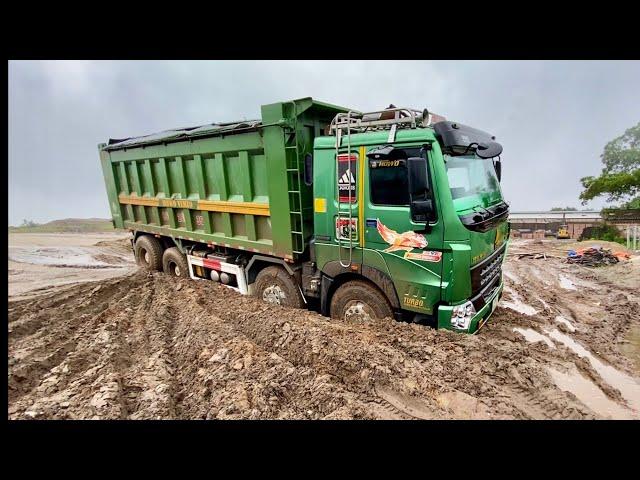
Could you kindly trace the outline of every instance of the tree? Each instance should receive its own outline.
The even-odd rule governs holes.
[[[551,208],[551,211],[577,211],[577,209],[572,207],[555,207]]]
[[[632,200],[623,205],[624,208],[633,209],[640,209],[640,196],[637,196]]]
[[[614,139],[607,144],[601,157],[604,166],[600,175],[596,177],[590,176],[581,178],[581,182],[585,190],[579,195],[583,205],[588,201],[598,196],[607,195],[607,202],[629,200],[622,206],[629,209],[640,203],[640,123],[630,128],[621,136]]]

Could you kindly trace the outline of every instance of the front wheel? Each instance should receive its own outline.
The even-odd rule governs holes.
[[[382,292],[374,286],[362,280],[351,280],[338,287],[331,300],[330,311],[330,317],[350,321],[367,321],[389,317],[393,318],[393,312],[389,303]]]
[[[177,247],[171,247],[164,251],[162,260],[164,272],[172,276],[183,278],[189,278],[189,269],[186,256],[181,253]]]

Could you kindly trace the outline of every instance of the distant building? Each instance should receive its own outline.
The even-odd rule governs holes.
[[[595,226],[602,223],[603,220],[600,211],[543,211],[521,212],[511,212],[509,216],[509,220],[512,230],[536,232],[537,234],[531,237],[541,238],[540,230],[545,232],[542,236],[555,236],[561,225],[566,225],[571,238],[577,239],[585,228],[591,226]],[[525,234],[523,238],[532,238]]]
[[[523,238],[541,237],[539,231],[544,231],[546,236],[555,235],[561,225],[566,225],[571,239],[578,239],[585,228],[599,225],[603,223],[603,212],[599,210],[581,211],[564,211],[544,211],[510,212],[509,219],[512,231],[518,231]],[[609,209],[604,211],[607,223],[615,225],[620,229],[621,233],[626,234],[626,226],[640,223],[640,209],[629,210]]]

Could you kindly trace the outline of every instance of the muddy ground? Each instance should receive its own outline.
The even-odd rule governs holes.
[[[43,418],[72,419],[451,419],[561,419],[640,418],[640,257],[612,267],[593,269],[562,263],[568,242],[513,240],[505,270],[506,292],[491,321],[476,335],[465,335],[387,320],[362,325],[328,319],[312,312],[269,305],[211,282],[171,279],[160,273],[148,274],[136,270],[130,263],[117,264],[118,272],[105,272],[108,268],[30,264],[24,251],[10,266],[8,416],[13,419]],[[124,259],[131,253],[125,239],[100,238],[78,248],[89,248],[88,255],[110,255]],[[517,252],[547,251],[547,259],[518,258]],[[61,272],[78,270],[67,285],[59,285]],[[39,279],[32,290],[19,281],[25,275]]]
[[[58,286],[89,281],[99,281],[133,271],[135,266],[131,252],[130,236],[129,232],[119,233],[86,233],[82,234],[64,233],[49,234],[45,233],[9,233],[8,263],[9,297],[30,296],[47,291],[52,291]]]

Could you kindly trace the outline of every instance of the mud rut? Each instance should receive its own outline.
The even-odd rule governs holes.
[[[531,328],[544,334],[546,328],[567,329],[554,318],[561,314],[577,328],[572,337],[631,375],[639,375],[615,347],[629,327],[640,315],[636,294],[598,283],[594,290],[562,290],[553,281],[559,269],[569,268],[553,260],[509,260],[509,289],[539,312],[530,316],[500,306],[493,321],[472,337],[389,320],[366,324],[352,324],[331,320],[311,312],[280,308],[238,294],[214,283],[172,279],[162,274],[138,273],[105,281],[62,288],[29,300],[9,303],[9,418],[195,418],[347,419],[351,418],[422,419],[457,418],[601,418],[574,395],[555,386],[547,367],[563,372],[574,366],[622,408],[632,411],[620,392],[602,379],[589,362],[560,344],[551,349],[545,342],[528,343],[513,327]],[[588,281],[590,273],[571,271],[566,274]],[[616,299],[612,308],[606,299]],[[531,275],[532,267],[541,273]]]

